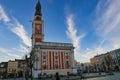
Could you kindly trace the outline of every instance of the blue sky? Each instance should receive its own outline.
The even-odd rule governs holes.
[[[120,31],[120,0],[40,0],[40,1],[42,8],[42,16],[45,23],[44,24],[44,28],[45,40],[43,41],[52,42],[53,42],[73,43],[74,47],[75,47],[75,58],[77,61],[84,62],[88,62],[90,58],[98,54],[107,53],[105,52],[119,48],[120,48]],[[31,44],[31,40],[32,28],[31,21],[33,20],[35,11],[35,6],[38,0],[0,0],[0,56],[0,62],[4,61],[13,60],[16,58],[23,58],[24,55],[29,53],[30,51]]]

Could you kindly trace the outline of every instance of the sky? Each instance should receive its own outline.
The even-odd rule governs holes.
[[[120,0],[40,0],[41,5],[42,9],[42,18],[44,21],[44,36],[45,34],[44,41],[47,42],[56,42],[71,43],[73,44],[75,48],[74,53],[75,59],[80,62],[89,62],[92,57],[98,54],[102,54],[112,50],[120,48]],[[0,62],[11,60],[24,58],[25,55],[30,53],[31,49],[31,41],[32,29],[32,25],[31,21],[34,19],[35,9],[36,4],[39,0],[0,0]]]

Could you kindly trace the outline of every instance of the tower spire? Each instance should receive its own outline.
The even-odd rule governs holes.
[[[37,15],[42,16],[41,9],[41,7],[40,0],[38,0],[38,1],[36,5],[35,17]]]

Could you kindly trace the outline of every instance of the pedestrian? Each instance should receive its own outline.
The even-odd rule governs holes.
[[[80,70],[80,76],[82,80],[83,78],[83,72],[84,71]]]
[[[58,71],[55,76],[56,78],[56,80],[60,80],[60,77]]]
[[[69,80],[69,72],[67,72],[67,75],[66,80]]]

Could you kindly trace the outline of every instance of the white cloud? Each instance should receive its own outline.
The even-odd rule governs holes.
[[[97,26],[96,30],[97,34],[101,37],[100,38],[105,40],[104,43],[106,42],[110,42],[108,43],[111,44],[111,46],[113,49],[120,48],[120,36],[119,38],[120,34],[119,35],[120,27],[120,0],[109,0],[103,1],[105,0],[100,0],[97,6],[96,11],[97,15],[96,24],[97,22],[96,26]]]
[[[85,37],[85,34],[84,33],[80,35],[77,35],[77,29],[75,28],[74,17],[73,15],[68,15],[66,19],[67,27],[66,35],[67,33],[67,35],[71,40],[75,48],[75,56],[76,60],[80,60],[78,61],[83,60],[85,60],[85,57],[84,59],[80,53],[80,46],[81,48],[80,44],[81,40]]]
[[[23,44],[22,42],[23,46],[22,47],[24,46],[24,47],[26,46],[29,47],[27,46],[31,47],[31,40],[29,36],[28,35],[27,31],[25,30],[23,25],[18,22],[16,18],[11,19],[11,18],[8,17],[5,11],[1,5],[0,6],[0,20],[6,23],[4,24],[7,25],[10,30],[11,31],[18,36],[21,41],[22,39]],[[6,54],[1,54],[5,56],[6,59],[6,56],[4,55],[7,55],[7,57],[12,58],[20,58],[20,56],[15,54],[11,53],[8,49],[0,47],[0,52],[4,53]],[[17,52],[19,52],[21,48],[21,47],[21,45],[19,49],[13,48],[17,50],[13,52],[19,51]],[[3,61],[5,61],[4,59]]]
[[[89,59],[94,56],[98,54],[106,53],[108,51],[115,49],[120,48],[120,36],[119,38],[120,34],[119,35],[120,27],[120,1],[118,0],[100,0],[98,3],[98,4],[96,8],[96,12],[97,18],[96,18],[94,23],[96,27],[95,28],[96,32],[99,37],[100,42],[101,40],[100,44],[96,45],[98,47],[90,48],[86,49],[86,51],[82,53],[84,54],[82,56],[87,59]]]
[[[31,49],[31,47],[27,47],[23,45],[20,45],[20,49],[22,53],[23,52],[26,54],[30,53]]]
[[[12,32],[18,36],[22,41],[25,45],[31,47],[31,40],[24,28],[22,24],[21,24],[15,19],[14,18],[15,22],[15,23],[11,25],[13,26],[8,25]]]
[[[118,0],[100,0],[97,5],[96,10],[96,14],[97,16],[94,23],[95,25],[95,29],[98,36],[99,36],[100,44],[96,45],[93,47],[86,49],[82,54],[84,55],[81,55],[82,57],[87,59],[88,60],[94,56],[98,54],[102,54],[107,52],[108,51],[115,49],[120,48],[120,36],[119,38],[120,34],[119,35],[120,27],[120,1]]]
[[[82,37],[76,35],[77,33],[77,31],[74,26],[75,26],[74,24],[73,17],[74,19],[73,15],[69,15],[67,18],[68,29],[67,34],[68,36],[72,41],[74,45],[77,49],[76,50],[78,53],[78,55],[76,55],[77,59],[79,58],[80,61],[85,62],[84,60],[86,59],[87,62],[91,57],[92,57],[98,54],[106,53],[107,51],[112,50],[118,48],[120,48],[120,36],[119,38],[120,34],[119,35],[120,27],[120,0],[100,0],[98,3],[96,10],[96,12],[97,18],[96,18],[94,23],[96,27],[95,26],[95,30],[97,34],[99,37],[100,44],[95,45],[90,48],[86,49],[84,52],[80,52],[80,42],[82,38],[84,38],[85,34],[84,36],[84,33]]]
[[[8,17],[4,10],[2,6],[0,4],[0,20],[4,20],[3,21],[8,23],[5,23],[10,29],[13,33],[17,35],[23,42],[25,45],[30,47],[31,45],[31,40],[26,31],[24,28],[24,26],[18,22],[16,18],[13,19],[13,20]],[[11,19],[11,23],[10,21]],[[12,24],[12,22],[13,22],[13,23]]]
[[[91,48],[89,49],[88,47],[84,53],[86,53],[82,55],[83,57],[88,59],[92,58],[92,57],[97,55],[100,54],[107,52],[106,51],[106,49],[101,47],[96,47],[98,48]]]
[[[73,21],[74,16],[72,15],[68,15],[67,19],[66,23],[67,21],[67,31],[66,32],[68,37],[71,39],[74,46],[76,50],[80,49],[80,42],[85,36],[85,34],[80,34],[82,35],[77,36],[77,31],[75,27],[74,20]]]
[[[12,50],[16,51],[20,53],[22,54],[20,55],[24,55],[30,53],[31,49],[31,47],[26,47],[25,45],[21,44],[17,47],[19,48],[12,48]]]
[[[16,58],[20,58],[20,56],[16,54],[12,53],[11,52],[11,51],[2,47],[0,47],[0,51],[2,54],[3,52],[5,56],[6,55],[10,57]]]
[[[0,4],[0,20],[3,20],[5,22],[9,22],[10,20],[6,13],[5,12],[2,6]]]

